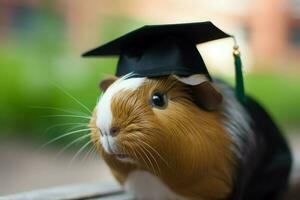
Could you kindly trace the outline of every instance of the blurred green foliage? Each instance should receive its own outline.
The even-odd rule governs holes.
[[[287,74],[282,74],[271,73],[267,74],[249,74],[245,76],[245,89],[247,94],[255,98],[258,102],[262,104],[265,108],[271,115],[280,125],[285,127],[292,126],[299,126],[300,118],[300,107],[298,106],[300,101],[300,80],[297,75]],[[234,77],[223,77],[232,85],[234,85]]]
[[[1,68],[0,77],[0,137],[13,136],[37,140],[47,141],[67,131],[70,131],[72,127],[77,128],[84,128],[74,123],[83,123],[87,124],[89,120],[85,117],[91,115],[85,108],[65,93],[70,94],[91,110],[93,109],[100,94],[98,84],[102,77],[114,73],[117,60],[116,58],[92,59],[82,59],[80,55],[71,50],[64,34],[64,23],[57,13],[47,10],[38,10],[34,12],[34,16],[25,17],[25,23],[21,25],[17,23],[13,34],[5,41],[0,45],[0,64]],[[102,41],[108,40],[124,32],[141,25],[143,23],[126,18],[108,18],[102,26],[99,32]],[[82,115],[84,111],[85,118],[61,116],[56,115]],[[78,137],[79,133],[71,137],[59,141],[63,143]],[[59,126],[65,123],[68,123],[64,126]]]
[[[259,74],[255,75],[249,75],[246,80],[247,88],[248,92],[259,100],[273,115],[276,120],[280,122],[280,124],[287,126],[299,126],[300,118],[300,109],[299,105],[300,99],[300,80],[298,75],[294,75],[290,74],[289,75],[281,74]]]
[[[113,58],[97,59],[83,59],[78,55],[74,55],[67,45],[64,37],[64,24],[58,15],[51,13],[37,13],[41,18],[37,17],[38,20],[31,25],[30,29],[21,30],[0,46],[0,65],[1,69],[0,78],[0,136],[16,136],[31,139],[46,141],[61,134],[76,124],[70,124],[50,128],[54,125],[65,123],[87,123],[89,119],[48,115],[83,115],[81,112],[85,112],[85,117],[91,114],[65,93],[70,93],[91,110],[92,110],[100,93],[97,82],[106,74],[113,74],[117,60]],[[282,125],[298,125],[300,117],[300,109],[298,105],[300,98],[300,80],[295,76],[268,74],[252,74],[245,77],[247,92],[258,99],[274,116]],[[106,19],[100,32],[103,40],[108,40],[142,24],[141,22],[124,18]],[[224,78],[230,82],[234,79],[229,77]],[[67,108],[67,112],[60,110]],[[43,133],[46,129],[50,133]],[[40,108],[44,106],[53,108]],[[69,136],[66,141],[70,140]]]

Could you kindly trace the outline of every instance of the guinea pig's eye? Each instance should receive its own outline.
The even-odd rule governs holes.
[[[154,92],[151,97],[150,102],[153,107],[156,107],[161,109],[165,108],[167,102],[166,95],[164,93],[158,92]]]

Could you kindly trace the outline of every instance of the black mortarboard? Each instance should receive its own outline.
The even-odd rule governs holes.
[[[210,22],[201,22],[197,23],[174,24],[162,25],[150,25],[139,28],[105,44],[83,54],[83,56],[120,56],[117,67],[116,76],[122,76],[133,71],[137,76],[150,77],[160,76],[174,74],[184,76],[188,76],[194,74],[205,74],[209,79],[210,77],[202,58],[196,47],[197,44],[232,36],[225,33],[219,29]]]

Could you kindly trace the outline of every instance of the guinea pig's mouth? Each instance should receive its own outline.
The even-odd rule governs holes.
[[[115,156],[114,157],[120,161],[125,162],[135,163],[135,162],[128,154],[122,153],[116,153],[118,154],[115,153],[111,155]]]
[[[116,139],[110,136],[104,135],[104,136],[100,138],[100,144],[102,145],[104,152],[112,157],[113,157],[118,160],[124,162],[135,162],[127,152],[122,149],[124,148],[119,149],[118,147],[121,146],[117,143]]]
[[[116,158],[125,159],[123,158],[128,158],[129,157],[128,154],[113,154]]]

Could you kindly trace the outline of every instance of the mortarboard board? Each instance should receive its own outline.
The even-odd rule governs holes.
[[[200,22],[198,23],[172,24],[162,25],[150,25],[139,28],[105,44],[83,54],[84,57],[89,56],[119,56],[116,74],[118,76],[122,76],[133,71],[137,76],[152,77],[174,74],[182,76],[188,76],[194,74],[205,74],[209,79],[210,77],[203,60],[199,52],[196,47],[197,44],[232,36],[225,33],[219,29],[210,22]]]
[[[196,46],[198,44],[229,37],[233,37],[235,45],[233,55],[235,60],[236,82],[236,95],[241,102],[245,101],[242,67],[239,50],[234,37],[231,35],[227,34],[218,28],[212,23],[208,21],[206,22],[176,24],[156,25],[147,25],[126,34],[109,42],[87,52],[83,54],[84,57],[101,56],[119,56],[119,60],[117,65],[116,76],[121,76],[133,72],[135,76],[146,77],[154,77],[168,75],[172,74],[182,76],[187,76],[195,74],[205,74],[211,81],[211,78],[204,62]]]

